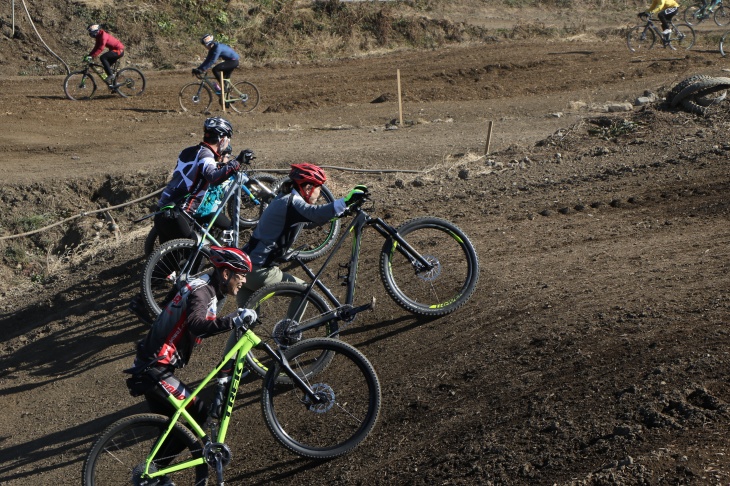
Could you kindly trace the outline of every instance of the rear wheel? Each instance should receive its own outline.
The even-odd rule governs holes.
[[[713,19],[718,26],[727,26],[730,21],[730,11],[724,8],[724,6],[719,6],[715,11]]]
[[[87,100],[93,97],[97,88],[94,78],[85,71],[78,71],[68,74],[64,81],[64,91],[68,99],[73,100]]]
[[[144,92],[146,85],[146,81],[142,72],[135,68],[130,67],[119,70],[114,80],[115,91],[125,98],[139,96]]]
[[[195,260],[189,270],[188,279],[191,279],[210,268],[208,257],[210,252],[207,246],[202,246],[197,254],[198,246],[196,241],[188,239],[175,239],[167,242],[159,246],[149,257],[144,267],[141,284],[145,303],[154,316],[159,315],[166,300],[170,295],[177,283],[190,258],[195,255]]]
[[[353,449],[369,435],[376,423],[381,405],[381,393],[379,381],[374,369],[365,356],[351,345],[334,339],[318,338],[305,340],[286,351],[285,355],[292,370],[312,389],[319,400],[315,404],[299,387],[280,383],[276,378],[281,372],[281,366],[277,364],[269,372],[265,380],[262,396],[262,409],[267,426],[277,440],[288,449],[300,456],[319,459],[328,459],[344,455]],[[324,354],[331,356],[327,366],[312,374],[306,372]]]
[[[107,428],[93,446],[83,465],[82,484],[86,486],[162,484],[161,478],[145,480],[143,476],[147,458],[159,438],[168,427],[169,417],[152,414],[140,414],[121,419]],[[153,473],[160,470],[189,460],[201,458],[203,454],[202,444],[188,429],[178,422],[172,429],[170,441],[176,444],[163,444],[157,455],[150,464],[149,472]],[[197,466],[167,474],[168,484],[187,484],[201,486],[207,485],[208,469],[205,463]]]
[[[645,26],[636,26],[630,30],[627,36],[627,44],[630,51],[637,53],[651,49],[656,41],[656,36],[654,31]]]
[[[678,49],[689,50],[695,45],[695,33],[692,27],[687,24],[679,24],[672,27],[671,44]]]
[[[244,113],[252,111],[258,106],[260,99],[258,88],[252,83],[244,81],[233,84],[231,91],[226,94],[227,103],[227,107],[238,113]]]
[[[258,223],[261,215],[276,194],[275,189],[278,178],[270,173],[253,173],[249,174],[249,181],[245,184],[258,201],[259,205],[255,204],[245,193],[241,193],[241,202],[239,208],[239,228],[254,228]],[[229,201],[228,206],[228,213],[233,218],[235,198],[231,197]]]
[[[186,85],[179,91],[179,104],[182,110],[186,112],[199,113],[209,113],[209,109],[213,99],[213,95],[207,85],[198,82],[194,82]]]

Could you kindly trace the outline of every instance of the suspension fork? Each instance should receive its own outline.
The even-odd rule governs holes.
[[[391,240],[391,251],[393,247],[406,258],[407,258],[414,267],[417,272],[428,271],[434,268],[433,264],[428,261],[401,236],[396,229],[389,225],[380,218],[373,218],[367,223],[372,226],[387,240]]]

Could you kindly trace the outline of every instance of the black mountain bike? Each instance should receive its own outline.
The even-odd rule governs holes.
[[[106,74],[102,65],[91,62],[87,62],[83,69],[72,72],[64,79],[63,87],[67,98],[71,100],[87,100],[93,97],[97,89],[97,83],[94,74],[98,76],[101,84],[108,87],[111,92],[116,93],[125,98],[139,96],[145,91],[146,81],[141,71],[134,67],[118,68],[119,62],[115,62],[112,66],[112,71],[114,75],[114,82],[111,86],[106,84]]]
[[[214,215],[206,226],[201,225],[185,212],[179,213],[188,218],[195,230],[196,239],[175,239],[161,245],[149,255],[143,270],[141,284],[145,304],[154,316],[159,314],[166,299],[173,286],[178,286],[192,277],[208,270],[208,263],[209,245],[224,246],[239,246],[240,229],[255,226],[262,210],[275,196],[280,186],[288,177],[278,180],[270,190],[258,178],[256,183],[244,182],[243,172],[239,172],[229,179],[229,184]],[[330,251],[335,244],[340,228],[340,219],[334,219],[325,225],[301,231],[297,239],[302,248],[300,252],[300,258],[306,261],[314,260]],[[215,220],[227,206],[231,212],[232,228],[223,231],[219,239],[214,236]],[[327,186],[322,186],[321,197],[327,202],[332,202],[335,198]],[[248,212],[252,207],[256,208],[254,213]],[[152,213],[144,218],[152,217],[157,213]]]
[[[335,339],[308,339],[286,350],[274,350],[255,335],[248,329],[220,362],[195,389],[190,397],[180,401],[166,389],[169,401],[176,410],[172,417],[146,413],[125,417],[106,428],[95,442],[83,463],[82,484],[86,486],[135,485],[208,485],[209,468],[215,471],[216,484],[224,485],[223,470],[232,460],[231,448],[225,442],[239,386],[244,373],[244,358],[251,348],[256,348],[265,353],[273,363],[269,374],[262,382],[261,405],[266,425],[278,442],[296,454],[307,458],[326,459],[341,456],[351,451],[369,435],[376,423],[381,405],[381,389],[375,370],[363,354],[350,345]],[[231,383],[220,415],[212,406],[210,416],[221,416],[220,421],[212,418],[205,424],[197,423],[186,410],[186,406],[215,378],[228,361],[236,359]]]
[[[640,25],[630,29],[627,35],[627,43],[628,49],[632,52],[638,52],[648,50],[652,48],[658,38],[662,42],[664,46],[673,50],[689,50],[695,45],[695,33],[693,28],[688,24],[672,24],[670,38],[668,42],[664,43],[661,29],[654,24],[653,20],[650,16],[646,15],[641,17],[647,22],[643,25]]]
[[[361,206],[362,202],[350,207],[346,212],[355,215],[316,275],[305,263],[296,249],[284,258],[295,263],[313,280],[307,285],[284,282],[261,288],[250,297],[245,307],[257,310],[258,318],[256,324],[259,335],[282,348],[292,346],[303,338],[319,336],[337,337],[346,324],[351,323],[358,313],[372,308],[374,301],[358,306],[353,305],[362,235],[366,226],[373,227],[385,240],[380,255],[380,277],[390,297],[400,306],[410,312],[426,316],[445,316],[463,306],[475,291],[479,275],[478,256],[471,242],[464,232],[451,222],[435,217],[423,217],[412,219],[395,228],[380,218],[370,216]],[[351,234],[352,240],[350,262],[342,266],[345,274],[340,277],[346,287],[344,302],[339,301],[330,289],[324,285],[320,277],[332,259]],[[263,377],[270,366],[265,356],[252,350],[247,357],[247,364],[251,370]],[[324,293],[323,298],[314,288]]]
[[[716,3],[712,0],[706,0],[706,1],[691,5],[684,11],[683,17],[686,23],[690,25],[696,25],[711,17],[712,16],[715,23],[719,26],[724,26],[730,24],[730,13],[722,4],[722,0]]]

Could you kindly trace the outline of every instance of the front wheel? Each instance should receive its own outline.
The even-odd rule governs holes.
[[[144,76],[141,71],[135,68],[127,67],[118,71],[114,80],[114,90],[123,97],[126,98],[143,95],[146,85],[146,81]]]
[[[719,26],[727,26],[730,21],[730,12],[722,6],[719,6],[715,11],[713,19],[715,23]]]
[[[213,99],[213,95],[210,89],[204,84],[200,82],[194,82],[183,86],[179,93],[179,104],[182,110],[186,112],[201,113],[209,113],[209,109]]]
[[[696,4],[688,7],[684,12],[683,17],[685,22],[691,25],[696,25],[700,23],[708,17],[704,12],[702,8],[702,4]]]
[[[97,86],[93,76],[82,70],[71,73],[65,78],[63,86],[67,98],[71,100],[87,100],[92,98],[96,92]]]
[[[146,461],[158,439],[168,427],[169,417],[153,414],[140,414],[121,419],[107,428],[93,446],[85,460],[82,473],[82,485],[89,486],[163,484],[162,476],[155,480],[143,477]],[[201,458],[203,453],[202,443],[184,426],[177,422],[171,432],[171,438],[164,444],[150,464],[149,472],[153,473],[186,461]],[[208,475],[208,467],[204,464],[167,474],[168,484],[186,484],[202,486],[207,485]]]
[[[695,33],[692,27],[687,24],[679,24],[672,27],[671,42],[677,49],[688,50],[694,46],[695,42]]]
[[[154,316],[159,315],[163,306],[185,269],[190,279],[209,269],[209,248],[203,245],[198,253],[198,243],[190,239],[175,239],[167,242],[159,246],[149,257],[143,270],[141,286],[146,306]],[[188,265],[189,260],[194,257],[195,261]]]
[[[252,111],[258,106],[260,99],[258,88],[252,83],[245,81],[240,81],[242,82],[235,83],[226,95],[226,107],[229,108],[238,113],[246,113]]]
[[[656,41],[656,36],[653,30],[650,29],[645,26],[636,26],[629,31],[627,35],[627,43],[628,49],[632,52],[637,53],[651,49]]]
[[[724,34],[723,35],[720,40],[719,47],[720,52],[723,57],[730,53],[730,49],[726,50],[725,47],[728,47],[730,44],[730,31],[729,31]]]
[[[324,298],[314,291],[309,292],[305,300],[306,285],[289,282],[281,282],[259,289],[250,297],[244,307],[256,310],[258,318],[253,329],[260,338],[275,348],[287,349],[306,338],[336,336],[338,331],[338,323]],[[267,353],[258,350],[254,348],[248,354],[246,358],[248,369],[261,376],[265,376],[272,363]],[[325,321],[319,326],[303,331],[297,331],[296,328],[311,323],[317,318]],[[314,366],[319,367],[326,365],[327,357],[323,355],[320,360],[310,363]],[[297,313],[298,306],[305,301],[303,311]],[[278,378],[283,382],[287,382],[288,377],[283,375]],[[326,319],[329,315],[333,319]]]
[[[351,451],[367,437],[377,422],[381,404],[381,391],[379,381],[374,368],[364,355],[352,346],[334,339],[317,338],[304,340],[284,353],[292,370],[309,386],[319,400],[314,402],[297,386],[279,383],[276,378],[281,372],[281,366],[277,364],[269,372],[264,382],[262,397],[262,407],[266,425],[278,441],[288,449],[301,456],[318,459],[327,459],[341,456]],[[327,367],[312,375],[305,372],[322,354],[329,354],[331,358]]]
[[[408,246],[400,244],[391,237],[383,246],[380,257],[380,274],[386,289],[393,300],[406,310],[417,314],[431,316],[441,316],[451,313],[465,304],[475,290],[479,275],[479,267],[477,254],[470,240],[462,230],[448,221],[433,217],[411,219],[399,227],[397,232]],[[429,264],[426,268],[417,259],[418,255]]]

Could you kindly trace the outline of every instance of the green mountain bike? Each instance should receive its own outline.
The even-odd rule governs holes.
[[[85,460],[82,473],[82,484],[86,486],[137,485],[208,485],[209,468],[215,471],[216,484],[224,485],[224,469],[232,460],[231,449],[225,442],[239,386],[244,373],[246,354],[253,348],[261,349],[276,363],[262,383],[261,407],[267,427],[279,443],[297,455],[315,459],[329,459],[347,454],[363,441],[375,426],[381,406],[381,391],[379,381],[373,367],[364,355],[352,346],[335,339],[312,339],[303,341],[285,351],[273,349],[259,339],[250,329],[241,335],[236,344],[185,400],[179,400],[168,392],[168,399],[176,411],[172,417],[146,413],[123,418],[108,427],[95,442]],[[206,424],[197,423],[186,410],[187,405],[215,378],[228,361],[235,358],[235,366],[221,412],[211,406],[211,416],[220,416],[220,420],[211,417]],[[275,379],[284,374],[289,380]]]

